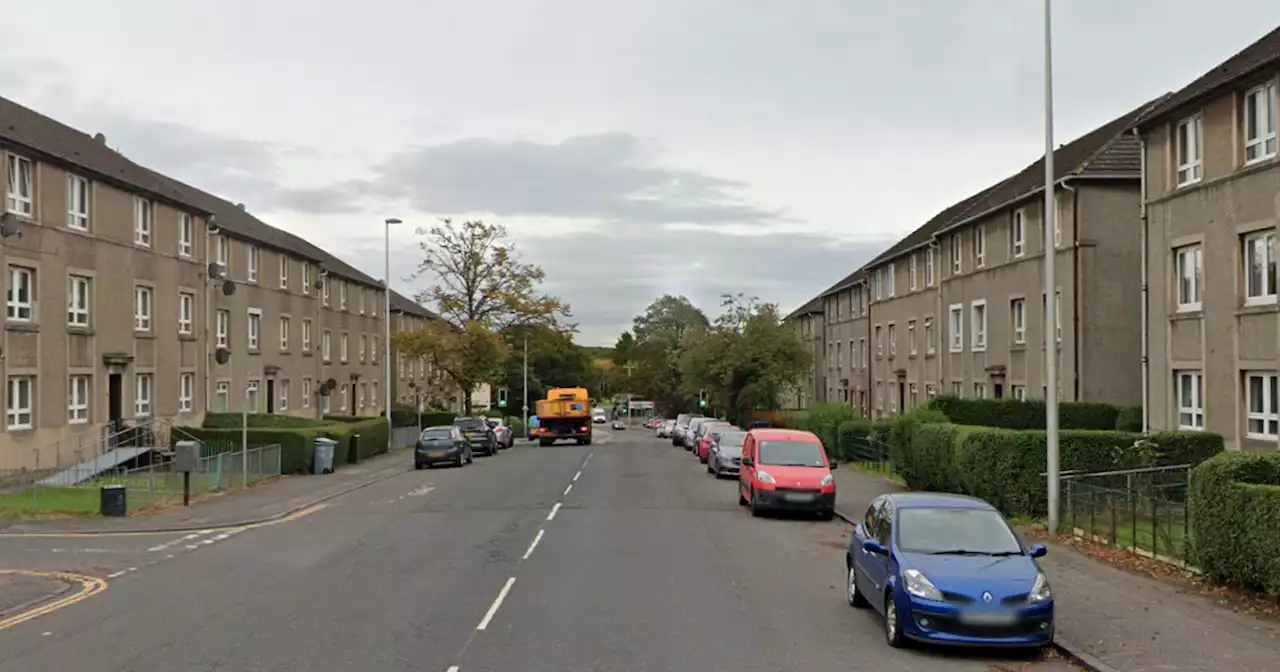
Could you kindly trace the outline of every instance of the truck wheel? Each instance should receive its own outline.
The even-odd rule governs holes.
[[[545,439],[540,439],[538,444],[542,447],[547,447],[552,445],[553,441]]]
[[[592,444],[592,440],[591,439],[587,439],[582,442],[584,446],[585,445],[589,445],[588,446]]]

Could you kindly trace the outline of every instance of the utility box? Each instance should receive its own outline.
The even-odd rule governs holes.
[[[196,472],[199,456],[199,443],[192,441],[180,441],[175,444],[175,448],[173,466],[173,471],[178,472]]]

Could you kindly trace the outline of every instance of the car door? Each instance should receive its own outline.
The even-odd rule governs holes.
[[[870,596],[876,596],[883,593],[888,577],[888,556],[864,551],[861,556],[863,563],[860,567],[865,570],[863,574],[868,584],[866,593]],[[875,506],[872,528],[867,532],[869,537],[879,542],[888,549],[891,536],[892,502],[886,497],[880,497]],[[869,598],[878,611],[884,608],[882,600]]]
[[[742,497],[749,499],[749,495],[755,475],[755,461],[756,444],[755,437],[749,434],[744,442],[742,450],[742,457],[739,472],[739,486]]]

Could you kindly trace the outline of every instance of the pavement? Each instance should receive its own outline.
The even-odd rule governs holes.
[[[1048,543],[1049,553],[1039,561],[1050,580],[1056,597],[1056,642],[1085,667],[1102,672],[1192,672],[1226,670],[1233,672],[1265,672],[1280,669],[1280,623],[1234,612],[1200,595],[1185,592],[1179,587],[1108,565],[1068,547]],[[838,514],[852,520],[860,519],[873,498],[882,493],[904,490],[899,485],[846,466],[835,471],[838,491]]]
[[[525,444],[462,468],[406,471],[317,505],[306,514],[275,523],[220,531],[60,538],[0,537],[0,567],[43,566],[105,577],[108,589],[0,631],[0,672],[77,669],[149,671],[230,669],[331,671],[552,672],[571,670],[654,672],[891,669],[897,672],[1020,670],[1042,672],[1076,669],[1067,660],[988,651],[893,650],[884,643],[881,624],[872,614],[848,607],[843,596],[843,555],[849,526],[806,518],[753,518],[737,502],[733,481],[715,481],[689,454],[643,430],[604,433],[590,446]]]

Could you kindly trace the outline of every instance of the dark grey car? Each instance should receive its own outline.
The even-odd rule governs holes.
[[[707,463],[707,471],[718,478],[729,476],[739,476],[742,448],[747,435],[747,431],[735,429],[721,433],[718,440],[710,446]]]
[[[460,430],[469,443],[472,450],[486,456],[492,456],[496,454],[498,449],[498,439],[496,433],[484,417],[465,417],[455,419],[453,424]]]
[[[414,453],[415,468],[420,470],[442,463],[450,463],[462,466],[473,461],[472,447],[458,428],[453,426],[437,426],[424,429],[417,440]]]

